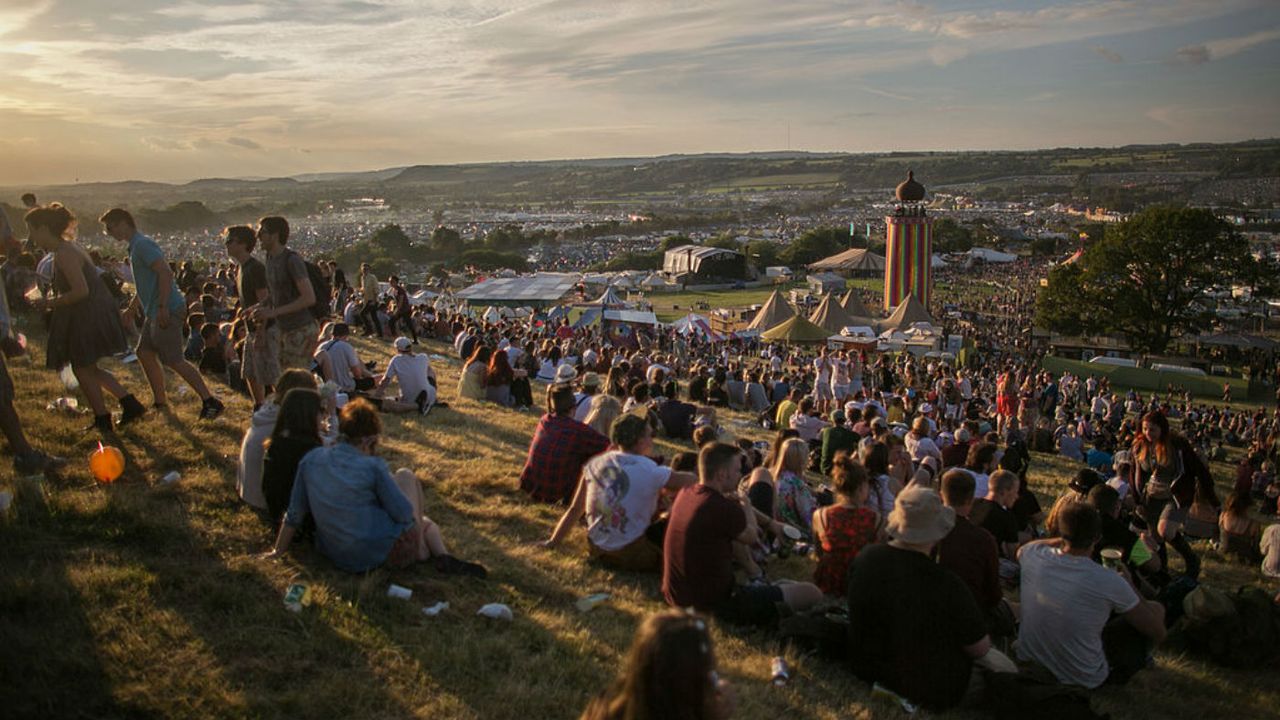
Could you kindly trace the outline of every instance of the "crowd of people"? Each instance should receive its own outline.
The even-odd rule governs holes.
[[[1031,275],[1015,275],[994,295],[953,281],[947,300],[1006,321],[977,324],[976,351],[963,366],[914,356],[826,350],[737,339],[726,343],[661,329],[619,344],[600,330],[538,316],[490,321],[449,305],[414,304],[398,277],[384,288],[366,265],[351,285],[340,267],[290,251],[288,221],[274,215],[224,232],[227,262],[204,270],[171,262],[124,209],[110,209],[100,219],[110,237],[127,247],[128,264],[112,268],[76,243],[70,211],[32,201],[24,246],[1,224],[0,241],[33,275],[4,269],[5,298],[47,318],[49,370],[71,369],[103,435],[167,408],[165,373],[172,370],[201,400],[200,419],[211,420],[225,412],[205,376],[248,395],[254,405],[237,466],[236,489],[276,536],[271,558],[304,539],[342,571],[427,562],[440,572],[484,578],[488,570],[452,554],[443,529],[427,517],[421,479],[406,467],[393,472],[378,454],[383,412],[428,415],[444,396],[423,339],[450,346],[461,368],[455,397],[517,412],[543,408],[517,482],[531,502],[561,505],[565,511],[543,544],[560,549],[583,526],[582,556],[613,570],[656,574],[669,610],[643,622],[623,676],[587,708],[584,718],[728,717],[733,691],[719,678],[705,621],[768,627],[816,612],[836,619],[853,673],[907,702],[936,710],[978,704],[992,675],[1031,671],[1063,685],[1089,689],[1126,680],[1146,667],[1200,573],[1201,558],[1191,539],[1210,535],[1224,553],[1240,555],[1280,578],[1280,531],[1251,519],[1251,509],[1274,515],[1279,494],[1280,410],[1241,410],[1198,402],[1186,395],[1112,391],[1104,379],[1045,373],[1024,331]],[[63,461],[30,445],[13,408],[14,386],[0,363],[0,423],[22,473],[54,468]],[[1060,454],[1079,468],[1069,487],[1046,511],[1027,481],[1034,451]],[[133,354],[153,394],[148,408],[98,363]],[[1230,446],[1243,451],[1232,495],[1220,503],[1209,468]],[[352,331],[391,341],[394,353],[381,374],[350,342]],[[793,554],[814,556],[808,578],[778,579],[770,566]],[[4,305],[5,355],[22,352]],[[665,458],[654,441],[661,437],[691,449]]]

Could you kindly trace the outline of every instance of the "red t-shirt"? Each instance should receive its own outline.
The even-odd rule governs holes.
[[[747,522],[741,505],[708,486],[700,484],[681,490],[671,508],[664,545],[663,594],[670,605],[678,607],[692,607],[707,613],[730,597],[734,586],[732,541],[745,530]]]

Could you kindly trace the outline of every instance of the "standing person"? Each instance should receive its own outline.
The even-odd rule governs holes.
[[[718,676],[713,643],[705,621],[699,616],[669,609],[651,616],[643,622],[637,632],[622,672],[610,688],[591,701],[579,720],[728,720],[733,714],[736,702],[731,686]]]
[[[1172,545],[1184,561],[1186,574],[1194,579],[1199,573],[1200,559],[1182,532],[1191,504],[1199,494],[1210,499],[1213,506],[1219,506],[1210,472],[1185,437],[1171,431],[1166,416],[1157,410],[1143,416],[1140,434],[1135,438],[1131,452],[1133,463],[1132,487],[1140,504],[1139,510],[1161,544],[1162,561],[1167,553],[1163,544]]]
[[[396,274],[389,277],[389,283],[393,297],[393,311],[389,323],[389,328],[393,333],[399,324],[406,326],[412,336],[412,343],[417,346],[418,340],[415,324],[411,316],[412,308],[407,291]]]
[[[361,265],[358,281],[360,285],[362,304],[359,316],[364,328],[364,334],[367,336],[372,334],[376,337],[381,337],[383,333],[378,311],[380,290],[377,278],[366,262]]]
[[[252,255],[257,240],[253,229],[245,225],[229,227],[225,231],[225,243],[227,254],[237,264],[236,286],[241,315],[246,315],[250,309],[264,302],[269,298],[265,265]],[[241,374],[249,389],[256,411],[266,401],[266,390],[280,375],[277,344],[270,335],[272,323],[268,322],[265,328],[260,322],[246,322],[248,333],[244,346]]]
[[[0,274],[0,431],[5,437],[14,456],[12,465],[16,474],[23,475],[34,474],[59,467],[66,462],[64,458],[52,456],[37,450],[28,441],[13,403],[15,395],[13,381],[8,371],[6,358],[23,354],[25,350],[12,336],[11,317],[7,302],[3,276]]]
[[[143,417],[146,408],[109,373],[97,366],[98,359],[125,352],[127,344],[116,305],[87,253],[71,240],[70,233],[74,218],[65,207],[55,203],[29,212],[25,216],[30,240],[54,256],[54,286],[56,293],[51,299],[41,299],[32,304],[37,310],[51,309],[46,366],[54,371],[70,366],[94,414],[94,427],[103,432],[113,432],[112,417],[105,404],[104,390],[119,399],[122,409],[121,424]]]
[[[186,316],[186,304],[163,253],[155,241],[139,232],[131,214],[122,208],[113,208],[99,218],[109,235],[118,241],[127,243],[136,294],[127,312],[135,313],[140,309],[145,318],[135,352],[153,393],[155,408],[163,410],[167,405],[164,368],[168,367],[180,376],[202,400],[201,419],[214,420],[225,410],[224,404],[212,395],[198,369],[183,357],[182,327]]]
[[[289,226],[285,217],[269,216],[260,219],[257,235],[267,255],[266,270],[269,297],[267,303],[259,305],[251,316],[262,321],[275,320],[279,362],[282,368],[309,367],[316,347],[317,326],[311,310],[316,301],[315,291],[310,281],[306,265],[302,257],[288,248]]]

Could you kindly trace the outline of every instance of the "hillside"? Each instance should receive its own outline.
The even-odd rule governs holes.
[[[425,483],[428,511],[458,555],[480,561],[492,571],[488,581],[443,577],[424,567],[358,576],[338,572],[315,554],[299,547],[283,562],[261,560],[273,533],[234,493],[234,463],[249,406],[238,396],[216,423],[195,423],[197,403],[178,391],[173,416],[149,418],[119,436],[130,466],[123,480],[105,487],[88,480],[83,460],[96,441],[79,431],[88,420],[45,411],[45,404],[64,390],[42,363],[13,367],[21,416],[39,445],[74,458],[63,476],[42,482],[12,478],[7,461],[0,465],[0,485],[18,491],[15,506],[0,524],[0,702],[5,718],[116,717],[404,717],[515,720],[576,717],[586,699],[610,681],[641,617],[660,608],[657,578],[609,573],[586,563],[581,530],[558,552],[536,547],[559,515],[556,509],[528,504],[514,487],[537,416],[456,400],[457,364],[436,360],[447,408],[425,419],[387,417],[382,453],[391,465],[415,468]],[[713,626],[722,672],[738,689],[740,718],[868,718],[894,715],[840,666],[795,658],[796,675],[783,690],[767,685],[773,642],[766,634]],[[1241,718],[1278,717],[1280,694],[1270,671],[1226,672],[1184,656],[1172,647],[1158,651],[1158,665],[1125,688],[1098,691],[1096,704],[1119,720],[1221,716],[1225,707]],[[1056,457],[1036,456],[1032,484],[1046,503],[1062,489],[1073,468]],[[1207,556],[1205,578],[1225,588],[1260,580],[1256,571]],[[316,602],[297,615],[285,611],[281,597],[292,582],[310,583]],[[497,625],[474,614],[486,602],[505,602],[515,610],[515,622]],[[773,577],[808,577],[813,561],[795,557],[769,567]],[[575,611],[573,600],[602,589],[615,597],[588,615]],[[389,581],[415,589],[409,602],[385,597]],[[438,618],[424,617],[419,608],[446,599],[453,607]],[[387,348],[360,341],[360,354],[386,362]],[[753,438],[763,433],[731,415],[728,428]],[[120,372],[131,388],[142,384],[135,367]],[[183,479],[167,486],[157,479],[174,469]],[[666,454],[689,448],[660,441]],[[1225,483],[1230,468],[1217,466],[1214,474]],[[444,344],[428,343],[432,353],[446,352]]]

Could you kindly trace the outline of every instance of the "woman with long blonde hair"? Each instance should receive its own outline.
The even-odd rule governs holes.
[[[772,470],[775,479],[777,498],[775,504],[776,519],[799,529],[806,538],[810,537],[812,518],[818,504],[812,491],[803,478],[809,455],[809,446],[804,440],[797,438],[790,438],[783,443]]]
[[[597,395],[592,397],[589,410],[583,423],[606,437],[610,437],[610,431],[613,423],[622,413],[622,407],[617,399],[609,395]]]

